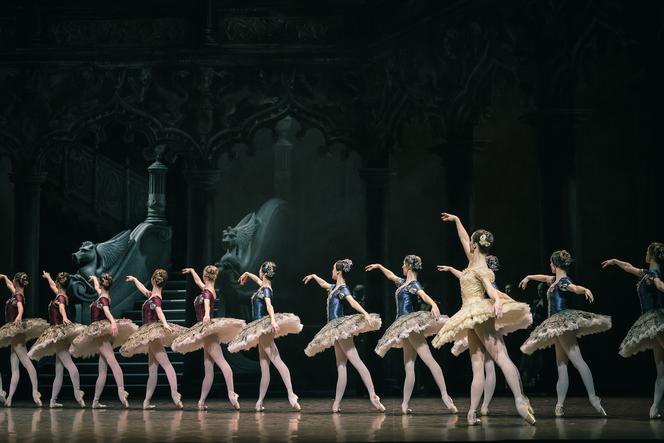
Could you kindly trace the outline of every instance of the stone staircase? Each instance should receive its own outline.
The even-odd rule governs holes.
[[[143,354],[125,358],[116,350],[115,355],[123,370],[125,387],[134,401],[138,398],[142,399],[144,394],[148,375],[147,355]],[[162,309],[168,321],[182,326],[186,326],[185,306],[186,302],[186,280],[168,280],[163,292],[163,302]],[[79,370],[81,389],[86,392],[85,396],[86,402],[92,402],[98,371],[98,357],[87,359],[73,359]],[[40,389],[44,399],[49,400],[54,374],[54,358],[47,358],[38,367]],[[176,372],[179,381],[182,380],[184,361],[184,356],[167,349],[168,356]],[[132,309],[124,313],[123,317],[130,319],[140,327],[141,323],[141,307],[144,300],[137,300]],[[109,367],[103,398],[110,401],[115,398],[116,384]],[[159,395],[170,392],[166,376],[160,367],[157,388],[154,394]],[[60,399],[67,401],[71,393],[71,382],[65,370],[63,385],[63,390],[60,395]]]

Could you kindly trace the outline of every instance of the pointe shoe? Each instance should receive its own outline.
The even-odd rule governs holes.
[[[563,417],[564,415],[564,409],[562,404],[556,404],[555,406],[554,413],[555,417]]]
[[[340,414],[341,412],[341,410],[339,406],[334,406],[333,404],[332,411],[332,412],[336,414]]]
[[[9,398],[5,400],[4,405],[5,408],[9,408],[12,407],[12,400],[13,399]]]
[[[452,414],[457,414],[458,410],[453,401],[451,397],[447,396],[443,397],[443,401],[448,409]]]
[[[298,402],[299,397],[297,395],[293,394],[291,395],[293,396],[289,396],[289,402],[294,410],[299,412],[300,410],[301,412],[301,408]]]
[[[37,407],[42,407],[41,395],[40,392],[36,391],[33,391],[32,395],[34,403],[35,403]],[[10,403],[9,406],[11,406],[11,398],[9,402]]]
[[[58,403],[57,402],[55,399],[51,399],[49,403],[49,408],[53,409],[56,408],[62,408],[63,406],[62,404]]]
[[[4,404],[6,400],[6,392],[4,390],[0,390],[0,401]]]
[[[261,401],[260,401],[256,403],[255,407],[255,411],[258,412],[263,412],[265,409]]]
[[[143,405],[143,410],[148,410],[155,409],[155,405],[149,404],[151,403],[147,400],[144,400]]]
[[[374,407],[380,412],[385,412],[386,409],[385,409],[384,405],[380,402],[380,398],[378,395],[374,394],[370,396],[370,400]]]
[[[238,401],[239,396],[237,393],[233,392],[234,393],[229,394],[229,400],[232,405],[236,410],[240,410],[240,405]]]
[[[174,403],[179,409],[183,409],[183,404],[181,400],[181,394],[177,392],[172,396],[172,399]]]
[[[516,402],[516,407],[519,414],[528,424],[535,425],[536,421],[534,414],[530,411],[528,406],[528,402],[524,399]]]
[[[599,414],[606,417],[608,415],[607,414],[604,409],[601,405],[601,399],[597,396],[595,396],[589,399],[591,404]]]
[[[481,421],[477,416],[476,410],[469,410],[468,414],[467,415],[467,421],[469,426],[474,426],[478,425],[482,422]]]
[[[402,415],[409,415],[413,413],[412,409],[409,408],[408,405],[406,405],[402,404],[401,407]]]
[[[207,410],[208,407],[207,406],[204,402],[199,401],[197,405],[199,410]]]
[[[649,418],[652,419],[661,419],[662,417],[661,413],[659,411],[659,407],[658,409],[657,405],[652,405],[649,411]]]
[[[482,405],[480,411],[480,415],[483,416],[488,416],[489,414],[488,406]]]
[[[530,401],[528,397],[524,396],[525,401],[526,403],[526,407],[529,413],[530,412],[534,417],[535,413],[531,405]]]
[[[99,401],[97,400],[93,400],[92,407],[92,409],[103,409],[107,408],[107,405],[99,403]]]
[[[129,395],[127,391],[126,391],[122,388],[120,388],[118,394],[121,404],[126,408],[130,407],[129,406],[128,401],[128,397]]]
[[[78,392],[78,398],[76,398],[76,400],[81,408],[85,408],[85,402],[83,398],[84,396],[84,391],[80,390]]]

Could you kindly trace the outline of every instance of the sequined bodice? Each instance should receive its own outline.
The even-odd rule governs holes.
[[[344,316],[343,304],[343,300],[349,295],[351,295],[349,288],[344,284],[338,286],[334,286],[330,288],[328,295],[327,302],[327,320],[329,321]]]
[[[485,288],[482,279],[483,272],[491,280],[493,280],[493,273],[489,270],[480,270],[467,268],[462,273],[460,280],[460,287],[463,304],[475,302],[485,297]]]
[[[657,290],[654,282],[654,278],[661,277],[660,272],[656,270],[643,269],[642,271],[644,274],[637,284],[637,291],[641,307],[642,313],[645,313],[655,309],[664,308],[664,294]]]

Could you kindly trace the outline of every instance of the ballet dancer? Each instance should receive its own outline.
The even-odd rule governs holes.
[[[492,234],[485,230],[477,230],[470,237],[458,217],[447,213],[441,213],[442,221],[455,223],[460,241],[469,261],[468,266],[461,274],[459,279],[463,306],[443,326],[433,340],[433,346],[438,348],[447,343],[462,339],[467,336],[473,374],[471,389],[471,403],[467,418],[469,425],[476,425],[480,423],[476,411],[484,390],[484,370],[485,354],[489,354],[502,371],[515,399],[516,408],[520,416],[528,423],[535,424],[534,413],[522,389],[518,370],[509,357],[502,337],[515,330],[527,327],[533,321],[528,304],[515,301],[492,285],[495,275],[487,266],[486,257],[494,240]],[[484,297],[485,292],[490,299]]]
[[[63,407],[57,400],[63,383],[64,367],[68,372],[73,388],[75,399],[82,409],[86,406],[83,399],[84,393],[80,388],[79,377],[79,372],[72,359],[69,349],[72,342],[84,329],[83,325],[73,322],[69,318],[66,309],[69,303],[69,298],[66,292],[69,282],[69,275],[66,271],[58,273],[55,282],[47,271],[43,271],[42,276],[47,282],[55,296],[48,305],[48,313],[50,326],[43,332],[31,348],[28,354],[31,359],[37,361],[46,356],[55,355],[55,376],[52,387],[52,392],[49,407],[54,408]]]
[[[138,328],[131,320],[123,318],[116,320],[110,311],[111,299],[109,292],[113,281],[111,276],[107,273],[102,273],[99,279],[93,275],[89,279],[98,295],[97,299],[90,304],[90,323],[80,335],[74,339],[70,348],[70,353],[76,358],[89,358],[98,354],[98,374],[92,406],[93,409],[102,409],[107,407],[99,402],[106,383],[108,367],[110,367],[117,386],[118,397],[125,408],[128,408],[128,394],[124,388],[123,372],[114,354],[114,349],[123,345],[126,341]]]
[[[228,345],[229,352],[236,352],[250,349],[258,345],[261,373],[259,395],[255,408],[258,413],[265,410],[263,403],[270,380],[270,362],[274,365],[280,374],[288,393],[289,403],[296,412],[301,410],[298,400],[298,396],[293,391],[290,373],[288,368],[281,358],[274,339],[288,334],[301,332],[303,327],[298,316],[291,313],[275,313],[272,303],[273,292],[272,287],[272,280],[276,273],[276,264],[271,261],[266,261],[260,267],[258,276],[249,272],[245,272],[237,279],[242,286],[250,279],[260,286],[251,298],[253,321],[244,326],[233,340]]]
[[[171,392],[171,397],[174,403],[178,408],[182,409],[183,405],[180,394],[177,390],[177,379],[176,374],[165,350],[178,335],[186,331],[184,327],[168,322],[162,310],[162,291],[168,279],[168,272],[163,269],[156,269],[151,278],[152,291],[148,290],[135,276],[127,276],[125,281],[133,283],[136,287],[147,299],[142,306],[142,326],[129,337],[119,350],[124,357],[130,357],[136,354],[143,353],[148,354],[148,378],[146,386],[146,393],[142,409],[152,409],[156,407],[150,403],[157,383],[158,367],[161,366],[166,374]]]
[[[380,329],[381,321],[379,314],[370,314],[354,299],[349,288],[346,283],[346,276],[352,266],[352,260],[344,259],[334,263],[332,267],[332,277],[334,284],[329,283],[315,274],[311,274],[304,277],[303,281],[305,285],[313,280],[321,287],[327,291],[327,323],[315,336],[305,349],[305,354],[310,357],[330,347],[334,348],[338,375],[335,398],[332,408],[333,413],[341,413],[340,406],[347,383],[347,362],[350,361],[359,374],[369,394],[370,400],[374,407],[380,412],[384,412],[385,408],[376,394],[370,372],[361,359],[354,344],[353,337],[363,333]],[[344,315],[344,300],[359,314]]]
[[[238,397],[234,390],[233,373],[230,366],[224,357],[220,343],[227,344],[246,324],[244,320],[229,318],[214,318],[214,304],[217,298],[215,287],[218,271],[217,266],[209,265],[204,268],[202,281],[193,268],[186,268],[182,270],[183,274],[191,275],[195,283],[203,292],[194,299],[194,307],[197,323],[175,339],[171,345],[173,351],[184,354],[203,348],[204,358],[204,370],[205,374],[201,388],[201,392],[198,407],[201,411],[207,409],[205,402],[213,383],[214,377],[214,365],[216,364],[222,372],[226,383],[228,399],[236,410],[240,409]]]
[[[652,420],[661,418],[661,403],[664,393],[664,295],[657,291],[657,279],[661,280],[664,267],[664,243],[653,242],[647,247],[645,261],[649,268],[645,269],[637,268],[630,263],[616,259],[609,259],[602,262],[602,268],[615,265],[624,271],[637,277],[639,281],[636,285],[642,313],[630,329],[620,346],[619,354],[625,358],[650,349],[652,349],[657,373],[654,390],[653,402],[648,415]]]
[[[8,396],[5,399],[5,393],[0,386],[2,400],[5,407],[11,407],[13,397],[17,387],[20,376],[19,362],[26,369],[32,385],[32,397],[34,402],[38,407],[42,407],[41,396],[38,390],[38,380],[36,371],[26,348],[26,343],[40,336],[48,326],[48,322],[40,318],[34,319],[25,317],[25,299],[24,292],[29,283],[28,275],[24,272],[17,272],[11,281],[5,274],[0,274],[0,280],[4,281],[11,294],[10,298],[5,302],[5,318],[6,322],[0,329],[0,347],[11,346],[10,357],[11,376]]]
[[[401,410],[403,415],[413,413],[409,405],[415,382],[415,362],[418,355],[429,369],[439,389],[443,402],[451,413],[456,414],[458,411],[452,399],[447,392],[444,376],[441,368],[432,355],[425,337],[435,334],[447,320],[448,316],[441,316],[438,306],[425,291],[417,279],[418,272],[422,267],[422,260],[417,255],[408,255],[404,258],[401,269],[405,279],[399,277],[381,264],[371,264],[365,267],[365,271],[379,270],[391,281],[397,286],[395,293],[397,316],[395,320],[387,329],[375,348],[375,352],[382,357],[392,348],[402,348],[405,373]],[[419,299],[431,307],[431,311],[415,310]]]
[[[529,355],[539,349],[543,349],[553,345],[555,350],[558,379],[556,386],[557,400],[554,413],[556,417],[564,417],[564,402],[566,398],[569,384],[568,373],[569,360],[579,372],[587,392],[590,403],[601,415],[606,416],[606,412],[601,405],[601,399],[596,395],[592,374],[581,353],[577,338],[582,336],[606,331],[611,328],[611,317],[568,308],[568,298],[570,294],[583,295],[587,301],[593,302],[594,298],[590,290],[582,286],[573,284],[567,273],[573,261],[569,251],[559,250],[552,254],[550,260],[550,268],[553,275],[528,275],[519,282],[520,289],[525,290],[529,281],[543,282],[549,285],[548,292],[548,318],[535,328],[520,349],[524,353]]]

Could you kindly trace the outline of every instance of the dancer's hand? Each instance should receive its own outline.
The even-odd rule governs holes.
[[[502,310],[502,306],[503,302],[501,298],[497,298],[494,302],[494,312],[496,316],[496,318],[501,318],[503,314]]]
[[[279,332],[280,328],[278,324],[274,321],[272,321],[271,324],[273,331],[275,334]]]
[[[615,265],[617,264],[617,260],[615,259],[609,259],[602,262],[601,265],[602,268],[605,268],[609,266]]]
[[[46,279],[50,279],[51,278],[50,273],[46,271],[42,271],[42,277]]]
[[[14,320],[13,324],[17,326],[20,326],[22,322],[22,318],[18,317]]]
[[[210,315],[208,314],[206,315],[204,315],[203,319],[203,323],[207,323],[210,322],[211,318],[210,320]]]
[[[183,268],[181,272],[183,273],[181,274],[190,274],[194,272],[194,269],[192,268]]]
[[[441,220],[445,222],[455,222],[460,219],[458,217],[458,216],[448,213],[443,212],[442,214],[441,212]]]
[[[115,321],[111,323],[111,334],[113,337],[117,336],[118,332],[118,329],[117,324]]]
[[[376,269],[380,269],[382,265],[380,264],[370,264],[365,267],[365,271],[371,271]]]
[[[163,323],[164,330],[165,328],[168,332],[172,332],[173,330],[173,329],[170,324],[166,323],[164,325]]]
[[[369,313],[368,313],[364,315],[364,317],[368,325],[368,326],[373,328],[375,326],[375,322],[374,320]]]
[[[70,324],[71,322],[72,321],[67,318],[64,318],[63,320],[63,324]]]
[[[592,293],[589,289],[585,289],[584,294],[586,300],[592,303],[594,300],[593,294]]]
[[[520,289],[525,290],[529,281],[530,281],[528,277],[526,277],[522,279],[518,286],[519,286]]]
[[[309,274],[303,278],[303,283],[306,284],[314,278],[315,278],[316,274]]]
[[[437,270],[440,272],[450,272],[452,268],[450,266],[444,265],[437,265]]]
[[[246,282],[248,278],[248,272],[244,272],[238,279],[238,282],[242,285],[244,285]]]
[[[127,274],[125,282],[129,282],[138,281],[134,276],[128,275]]]
[[[440,311],[437,305],[435,303],[431,308],[431,312],[435,319],[438,320],[440,317],[441,316]]]

